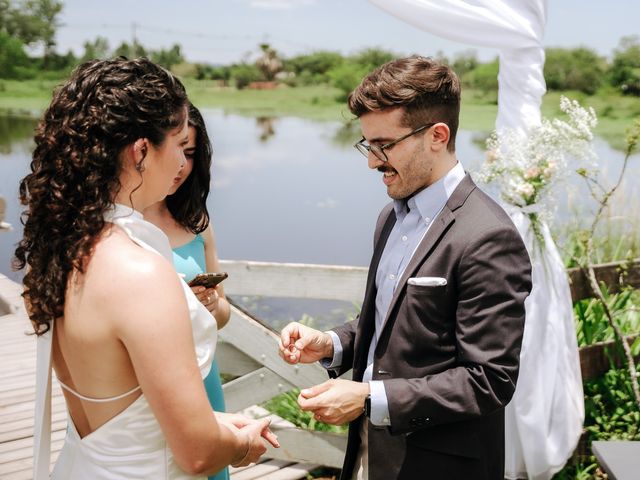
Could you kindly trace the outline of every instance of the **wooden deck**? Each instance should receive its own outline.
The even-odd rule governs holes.
[[[35,396],[35,372],[36,342],[33,336],[27,335],[29,328],[20,297],[20,286],[0,275],[0,320],[1,324],[0,349],[0,477],[4,480],[24,480],[32,478],[33,419]],[[241,468],[231,468],[231,480],[294,480],[307,478],[307,473],[320,465],[284,459],[270,459],[266,458],[261,463]],[[52,465],[63,443],[66,426],[66,411],[62,394],[54,375],[52,397]],[[291,424],[271,414],[273,429],[277,431],[282,440],[288,436],[281,436],[281,431],[294,430]],[[257,407],[250,407],[244,411],[255,417],[268,416],[268,412]]]

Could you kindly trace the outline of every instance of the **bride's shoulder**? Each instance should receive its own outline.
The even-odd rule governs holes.
[[[165,286],[169,288],[176,285],[178,281],[176,273],[172,265],[163,257],[154,252],[142,248],[131,240],[125,233],[118,229],[114,229],[99,238],[94,247],[86,273],[87,286],[93,289],[102,290],[105,295],[109,296],[124,293],[136,293],[140,294],[149,293]]]

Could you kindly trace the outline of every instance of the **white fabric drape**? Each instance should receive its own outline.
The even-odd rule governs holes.
[[[527,126],[540,123],[540,109],[541,99],[546,90],[543,76],[544,54],[541,42],[546,22],[546,0],[368,0],[393,15],[421,29],[445,38],[477,46],[496,48],[499,52],[500,60],[498,112],[496,126],[498,130],[506,127],[526,130]]]
[[[583,394],[569,283],[561,259],[546,226],[542,227],[546,241],[543,249],[534,246],[535,241],[528,217],[512,208],[511,215],[531,254],[534,287],[526,306],[525,330],[521,354],[521,367],[516,392],[506,411],[506,436],[505,477],[510,478],[550,479],[570,457],[579,439],[584,418]],[[421,29],[442,37],[476,46],[497,48],[500,58],[497,130],[515,129],[525,134],[529,126],[540,124],[540,103],[546,89],[543,75],[544,51],[541,43],[546,23],[547,0],[368,0],[387,12]]]

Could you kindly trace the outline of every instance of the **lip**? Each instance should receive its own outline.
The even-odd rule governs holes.
[[[396,179],[398,175],[396,171],[395,174],[396,175],[390,176],[388,177],[384,175],[384,171],[382,177],[383,183],[387,186],[391,185]]]

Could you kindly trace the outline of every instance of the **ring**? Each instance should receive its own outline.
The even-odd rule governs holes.
[[[207,299],[207,303],[211,303],[211,295],[208,295],[206,299]]]

